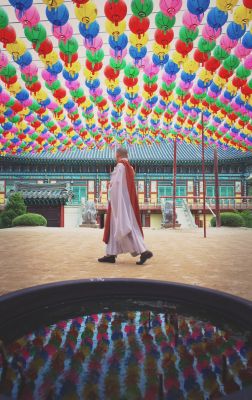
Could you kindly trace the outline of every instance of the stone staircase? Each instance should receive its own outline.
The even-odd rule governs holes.
[[[197,226],[194,221],[194,218],[187,203],[186,203],[183,199],[181,204],[176,206],[177,220],[179,224],[180,224],[182,229],[185,228],[183,229],[197,228]]]

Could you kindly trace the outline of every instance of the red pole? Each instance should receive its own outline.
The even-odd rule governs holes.
[[[202,132],[202,171],[203,189],[203,220],[204,234],[204,238],[206,238],[206,189],[205,170],[205,155],[204,138],[204,134],[203,115],[203,111],[201,114]]]
[[[176,182],[177,164],[177,138],[175,138],[174,141],[174,150],[173,167],[173,229],[175,229],[176,225]]]
[[[219,184],[218,165],[218,155],[217,148],[214,148],[214,165],[215,183],[215,200],[216,218],[216,227],[220,227],[221,226],[220,211],[219,192]]]

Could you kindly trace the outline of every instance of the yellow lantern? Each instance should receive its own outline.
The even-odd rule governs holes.
[[[16,39],[16,41],[12,43],[10,43],[6,45],[6,49],[12,56],[15,61],[26,52],[26,46],[23,40],[19,39]]]
[[[11,94],[15,96],[16,94],[20,92],[22,88],[20,84],[17,82],[15,83],[11,85],[10,85],[8,89]]]
[[[90,24],[95,21],[97,14],[97,9],[95,5],[95,4],[90,1],[86,2],[88,3],[82,4],[78,7],[75,7],[75,14],[78,20],[88,26]]]
[[[134,46],[139,50],[140,49],[147,44],[148,40],[148,35],[149,34],[145,33],[139,37],[139,35],[133,34],[134,33],[130,34],[129,39],[130,43]]]
[[[247,25],[252,18],[252,9],[248,9],[242,5],[236,8],[234,12],[233,17],[234,22],[242,26]]]
[[[70,65],[70,64],[67,66],[65,66],[65,70],[72,76],[73,76],[80,71],[81,67],[81,65],[79,61],[78,61],[74,62],[74,63]]]
[[[43,1],[48,7],[48,9],[57,8],[62,4],[64,3],[64,0],[43,0]]]
[[[172,61],[178,65],[179,65],[183,62],[184,58],[183,55],[182,55],[175,50],[172,55],[171,57]]]
[[[234,7],[238,2],[238,0],[216,0],[216,5],[218,9],[225,12],[232,11]]]
[[[195,60],[189,59],[183,64],[183,68],[186,73],[191,74],[195,73],[198,70],[199,66],[199,62],[198,64]]]
[[[126,29],[126,21],[124,20],[120,22],[116,25],[110,21],[108,20],[106,20],[106,24],[105,25],[107,33],[108,33],[113,36],[114,40],[118,41],[118,36],[122,34]]]
[[[58,61],[58,57],[57,53],[53,50],[53,51],[45,56],[41,55],[39,57],[42,62],[48,66],[52,66],[53,65]]]

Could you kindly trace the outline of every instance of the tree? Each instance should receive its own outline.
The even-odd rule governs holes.
[[[26,213],[27,209],[26,205],[25,205],[23,197],[21,193],[15,193],[10,197],[4,211],[0,214],[0,228],[5,228],[10,227],[12,226],[12,222],[14,218],[25,213]]]

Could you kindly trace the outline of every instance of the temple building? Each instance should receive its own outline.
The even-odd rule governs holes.
[[[24,154],[17,156],[6,156],[0,158],[0,202],[3,204],[10,193],[14,191],[22,192],[29,211],[42,213],[47,219],[49,226],[75,227],[81,225],[81,204],[88,200],[94,201],[97,209],[97,221],[102,229],[106,216],[108,197],[108,185],[110,178],[110,174],[115,165],[114,150],[107,148],[101,152],[97,149],[61,153],[61,152],[42,154]],[[150,146],[142,145],[128,147],[129,157],[136,172],[136,184],[141,211],[142,224],[146,227],[160,228],[162,221],[161,203],[165,201],[172,202],[173,190],[173,143],[162,143],[162,145],[154,144]],[[218,181],[214,173],[214,150],[208,146],[205,150],[205,160],[207,215],[208,223],[215,210],[215,188],[217,183],[219,188],[220,204],[221,211],[233,210],[252,209],[252,157],[251,153],[244,153],[231,148],[218,150]],[[193,225],[202,226],[202,197],[203,189],[201,151],[201,147],[190,145],[186,143],[177,143],[176,208],[178,222],[184,227]]]

